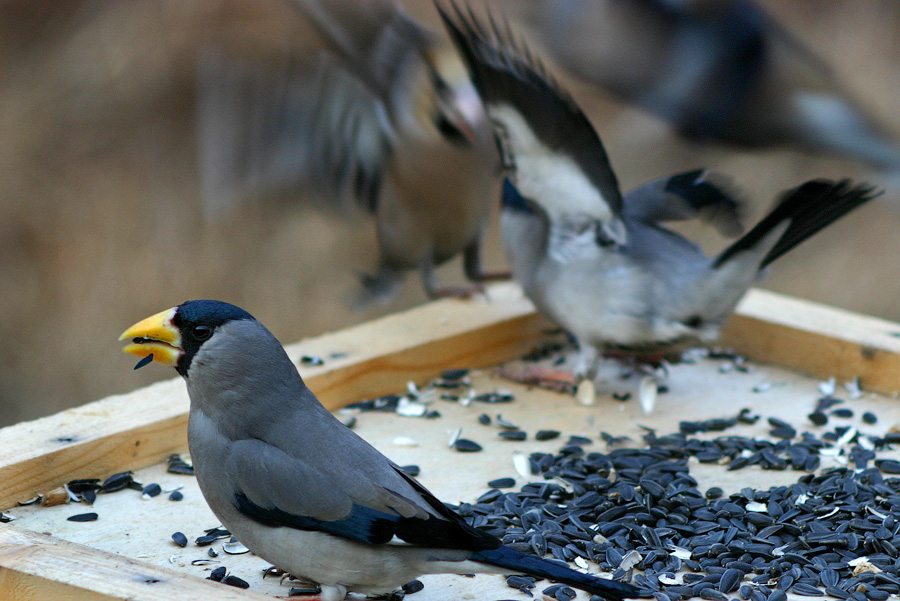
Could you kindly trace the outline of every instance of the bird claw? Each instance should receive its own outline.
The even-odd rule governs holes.
[[[478,294],[484,294],[484,287],[479,284],[476,284],[471,286],[446,286],[435,289],[430,296],[434,299],[453,297],[454,298],[469,299]]]
[[[578,384],[573,373],[568,371],[553,369],[537,365],[525,365],[513,363],[505,363],[499,368],[498,373],[503,378],[523,384],[574,396]]]
[[[491,272],[484,272],[479,274],[475,281],[480,282],[507,281],[512,279],[512,275],[511,271],[493,271]]]

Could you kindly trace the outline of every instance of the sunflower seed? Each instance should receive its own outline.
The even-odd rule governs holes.
[[[417,580],[413,580],[405,584],[401,587],[402,591],[406,594],[413,594],[418,592],[424,589],[424,585],[421,581]]]
[[[186,536],[181,532],[176,532],[171,535],[172,540],[180,547],[185,547],[188,541]]]
[[[227,575],[220,581],[224,584],[238,588],[245,589],[249,589],[249,583],[238,577],[233,575]]]
[[[488,482],[488,486],[491,488],[501,489],[504,488],[512,488],[515,484],[515,479],[511,478],[500,478]]]
[[[78,514],[67,517],[67,521],[78,522],[83,522],[96,521],[99,517],[97,513],[93,512]]]
[[[249,549],[233,537],[229,541],[223,544],[223,550],[228,554],[232,555],[236,555],[243,554],[249,552]]]
[[[477,443],[468,439],[459,438],[453,443],[453,448],[459,452],[478,452],[484,449]]]

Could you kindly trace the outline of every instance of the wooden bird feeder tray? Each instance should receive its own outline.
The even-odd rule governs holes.
[[[447,502],[471,501],[487,489],[487,479],[515,475],[510,457],[515,453],[555,452],[563,442],[498,441],[497,432],[477,423],[479,412],[501,413],[531,433],[544,426],[597,439],[600,430],[641,439],[638,424],[675,432],[679,420],[734,415],[743,406],[805,425],[821,380],[834,377],[839,384],[857,377],[866,394],[853,405],[855,411],[874,410],[881,419],[870,429],[880,434],[900,422],[900,403],[890,396],[900,390],[900,324],[865,316],[761,290],[750,290],[726,329],[721,344],[752,360],[757,370],[749,374],[723,374],[713,365],[674,366],[666,382],[670,392],[659,396],[655,412],[645,416],[636,400],[623,403],[606,396],[591,407],[582,406],[571,396],[521,386],[498,377],[492,367],[535,349],[552,328],[512,284],[491,287],[485,298],[441,300],[334,333],[311,338],[286,348],[294,361],[305,355],[323,357],[325,365],[299,368],[309,386],[332,411],[359,400],[405,391],[409,381],[422,385],[450,368],[484,368],[471,375],[478,392],[504,387],[517,395],[514,404],[478,407],[435,401],[443,417],[431,420],[372,413],[360,414],[357,432],[400,464],[419,463],[422,482]],[[194,567],[190,559],[206,557],[207,548],[177,547],[168,536],[182,528],[189,539],[218,524],[210,517],[202,523],[189,523],[188,500],[210,516],[191,476],[169,476],[185,483],[185,501],[176,504],[162,496],[142,503],[138,492],[107,495],[92,508],[79,503],[50,507],[17,507],[17,503],[52,490],[76,478],[101,477],[131,469],[142,482],[165,473],[164,460],[172,453],[187,453],[188,397],[181,377],[112,397],[0,430],[0,510],[19,519],[0,525],[0,599],[35,600],[192,600],[263,599],[288,595],[288,588],[272,578],[245,591],[203,579],[213,565]],[[519,598],[499,577],[429,576],[413,600]],[[690,471],[702,484],[722,486],[727,494],[748,485],[771,486],[779,476],[758,469],[695,471]],[[447,433],[461,426],[465,437],[483,442],[484,453],[462,454],[448,449]],[[263,559],[247,554],[216,559],[249,581],[237,562]],[[96,510],[101,519],[90,523],[67,523],[64,516]],[[420,441],[419,449],[391,444],[401,433]],[[763,380],[773,384],[770,391],[752,392]],[[160,516],[155,533],[142,535],[156,520]],[[139,510],[129,525],[129,507]],[[797,472],[783,476],[796,481]]]

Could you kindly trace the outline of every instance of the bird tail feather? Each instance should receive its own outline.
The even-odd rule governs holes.
[[[881,194],[875,187],[866,184],[854,185],[847,178],[838,182],[823,180],[812,180],[783,194],[777,206],[752,229],[722,252],[715,260],[713,267],[717,268],[739,253],[755,248],[771,231],[786,221],[791,222],[762,260],[758,269],[762,269],[816,233],[858,207]]]
[[[638,593],[637,588],[630,584],[613,581],[582,573],[569,568],[535,556],[523,553],[507,547],[500,547],[493,549],[479,551],[472,555],[469,559],[508,570],[513,573],[523,573],[548,579],[566,584],[613,601],[636,597]]]

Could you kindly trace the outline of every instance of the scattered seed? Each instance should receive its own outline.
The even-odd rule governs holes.
[[[491,488],[497,489],[512,488],[515,484],[515,478],[500,478],[491,481],[486,484]]]
[[[157,496],[161,494],[162,490],[159,484],[153,483],[147,485],[142,488],[142,498],[146,499],[150,499]]]
[[[316,356],[304,355],[300,357],[300,363],[305,366],[319,366],[324,365],[324,360],[320,357]]]
[[[235,587],[243,589],[248,589],[250,584],[238,577],[233,575],[227,575],[220,581],[224,584]]]
[[[653,412],[656,405],[657,398],[660,391],[656,379],[652,376],[644,376],[639,383],[638,392],[638,396],[642,410],[647,415]]]
[[[402,466],[399,469],[409,476],[416,477],[420,474],[421,470],[419,466],[414,464],[410,465]]]
[[[583,406],[594,406],[597,401],[595,385],[592,380],[585,378],[578,385],[575,391],[576,398],[579,404]]]
[[[502,428],[509,430],[519,430],[519,426],[503,418],[502,415],[498,414],[496,420],[497,424]]]
[[[830,412],[831,415],[840,418],[852,418],[854,414],[853,410],[845,407],[846,408],[839,408],[835,409]]]
[[[483,413],[478,416],[478,421],[483,425],[490,425],[492,422],[490,416],[485,413]]]
[[[535,439],[539,441],[546,441],[555,439],[559,437],[561,433],[556,430],[539,430],[535,435]]]
[[[187,537],[181,532],[177,531],[171,535],[172,540],[180,547],[185,547],[188,541]]]
[[[527,436],[526,432],[519,430],[505,430],[498,433],[498,436],[504,439],[508,440],[517,441],[521,441],[526,440]]]
[[[183,494],[180,490],[175,490],[170,493],[168,497],[170,501],[179,501],[183,500]]]
[[[833,376],[827,380],[819,383],[819,389],[820,393],[827,397],[833,395],[836,389],[836,380]]]
[[[86,513],[73,515],[67,518],[67,521],[78,522],[83,522],[96,521],[99,517],[97,513],[93,512]]]
[[[724,494],[722,489],[719,487],[711,487],[706,491],[705,496],[706,498],[711,500],[720,498]]]
[[[862,421],[867,424],[871,425],[877,423],[878,420],[877,415],[870,411],[868,411],[863,413],[862,417]]]
[[[424,584],[418,580],[414,580],[405,584],[401,587],[402,591],[406,594],[413,594],[418,592],[424,589]]]
[[[395,446],[406,447],[416,447],[420,444],[416,440],[410,437],[404,436],[399,436],[394,438],[392,442]]]
[[[223,544],[223,550],[228,554],[232,555],[236,555],[243,554],[249,552],[249,549],[233,537],[229,541]]]
[[[468,439],[459,438],[453,443],[453,448],[459,452],[479,452],[483,450],[483,447],[477,443]]]
[[[182,460],[178,454],[172,454],[167,459],[167,472],[175,474],[188,475],[194,475],[193,467]]]
[[[225,576],[227,571],[224,566],[219,566],[211,571],[210,575],[206,579],[211,580],[218,582],[221,582]]]
[[[310,596],[319,595],[322,590],[317,587],[293,587],[289,589],[289,597],[298,596]]]
[[[818,410],[809,414],[808,417],[811,422],[816,425],[826,425],[828,422],[828,416],[822,411]]]
[[[97,492],[100,493],[110,493],[125,489],[133,482],[133,473],[130,471],[126,471],[111,475],[102,483]]]

